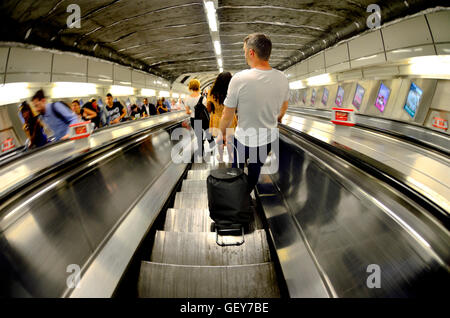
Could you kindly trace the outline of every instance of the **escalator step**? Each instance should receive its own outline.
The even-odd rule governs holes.
[[[188,208],[195,209],[201,209],[208,210],[209,208],[208,203],[208,199],[206,191],[202,193],[195,192],[197,193],[181,192],[176,193],[174,207],[176,209]],[[251,232],[255,230],[264,228],[261,220],[257,213],[255,208],[251,208],[253,209],[254,222],[251,223],[248,230]]]
[[[207,232],[211,231],[211,227],[212,221],[209,216],[209,209],[197,209],[183,208],[181,209],[168,209],[165,222],[164,229],[165,231],[182,232]]]
[[[207,193],[192,193],[178,192],[175,197],[174,208],[177,209],[185,208],[202,209],[208,209],[208,202]]]
[[[248,265],[222,266],[196,266],[165,264],[142,261],[141,266],[140,275],[138,285],[138,295],[142,298],[276,298],[280,297],[276,276],[273,263],[264,263]]]
[[[187,179],[183,181],[182,185],[181,192],[196,193],[200,193],[207,192],[207,184],[205,180],[189,180]]]
[[[188,172],[187,179],[190,180],[206,180],[210,173],[210,170],[191,170],[189,171]]]
[[[240,246],[230,246],[222,247],[216,244],[216,233],[212,232],[206,233],[190,233],[157,231],[150,260],[157,263],[161,263],[185,265],[221,266],[265,263],[270,261],[270,254],[266,234],[264,230],[259,230],[245,236],[245,243]],[[230,243],[240,241],[240,236],[230,236],[222,237],[219,238],[226,243]]]

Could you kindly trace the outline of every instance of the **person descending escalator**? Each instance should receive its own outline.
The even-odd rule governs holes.
[[[285,74],[271,67],[269,61],[272,49],[272,43],[268,36],[261,33],[247,35],[243,44],[246,62],[252,68],[236,73],[230,81],[227,97],[224,102],[223,115],[220,124],[221,133],[218,144],[223,146],[223,136],[226,136],[226,130],[232,123],[236,110],[238,111],[238,122],[233,143],[234,153],[233,168],[243,168],[246,161],[250,159],[247,165],[248,169],[248,175],[249,191],[251,192],[256,185],[262,168],[274,142],[278,142],[278,134],[277,125],[282,119],[288,108],[289,92],[289,83]]]
[[[186,112],[190,117],[190,123],[192,128],[196,136],[197,142],[197,149],[195,153],[195,158],[202,157],[203,159],[204,153],[204,147],[203,142],[204,130],[207,130],[209,127],[209,115],[206,108],[206,98],[200,94],[200,81],[196,79],[192,79],[188,85],[189,90],[191,94],[185,98],[184,103],[186,108]]]
[[[227,72],[223,72],[218,75],[212,87],[209,91],[207,97],[207,111],[211,114],[210,119],[210,131],[211,135],[215,138],[219,135],[219,126],[224,106],[223,104],[226,97],[230,81],[232,77],[231,73]],[[231,163],[233,151],[231,143],[227,144],[228,155]],[[219,161],[223,161],[223,148],[218,146],[219,154]],[[235,115],[233,121],[229,128],[235,129],[237,125],[237,118]],[[229,136],[230,138],[233,136]]]

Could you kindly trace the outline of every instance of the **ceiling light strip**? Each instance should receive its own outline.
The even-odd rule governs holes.
[[[207,17],[211,38],[215,53],[219,70],[221,73],[223,70],[223,62],[219,31],[219,23],[216,11],[218,5],[217,0],[204,0],[205,13]]]

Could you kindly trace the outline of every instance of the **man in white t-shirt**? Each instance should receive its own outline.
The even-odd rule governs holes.
[[[234,158],[233,167],[243,168],[245,163],[249,158],[248,169],[249,190],[252,191],[258,181],[261,169],[264,164],[273,142],[278,142],[278,124],[282,119],[288,107],[289,91],[289,85],[287,77],[280,71],[271,68],[269,63],[272,47],[271,40],[264,34],[256,33],[246,37],[244,41],[245,58],[251,69],[242,71],[233,76],[229,85],[227,96],[224,102],[224,108],[220,126],[223,137],[226,133],[226,129],[232,123],[236,110],[238,115],[238,124],[235,131],[234,146]],[[218,139],[219,145],[223,139]]]

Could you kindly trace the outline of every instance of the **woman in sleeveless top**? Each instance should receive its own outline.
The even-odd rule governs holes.
[[[208,94],[207,101],[207,108],[211,115],[210,118],[210,130],[213,136],[217,137],[219,130],[219,126],[223,111],[224,107],[223,103],[224,103],[227,93],[229,84],[232,77],[231,73],[227,72],[223,72],[218,75],[215,82],[210,90]],[[227,148],[230,160],[233,153],[231,143],[228,143]],[[235,116],[231,125],[229,128],[235,129],[237,125],[237,117]],[[223,148],[219,146],[219,160],[223,162]],[[228,139],[233,136],[228,136],[227,135]]]

